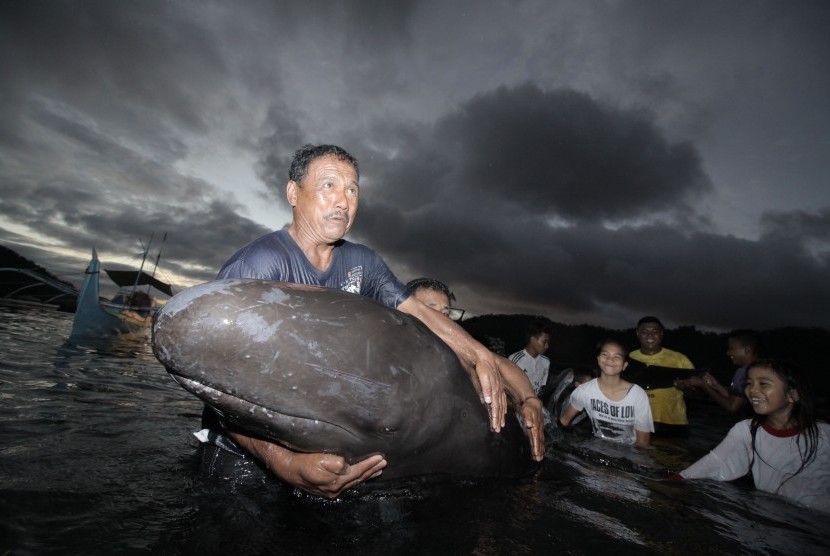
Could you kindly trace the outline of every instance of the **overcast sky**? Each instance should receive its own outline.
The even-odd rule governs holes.
[[[304,143],[338,143],[361,161],[361,208],[349,239],[376,249],[402,281],[425,275],[447,282],[470,313],[535,313],[559,321],[625,328],[647,313],[661,317],[668,326],[691,325],[709,329],[829,326],[830,298],[830,2],[824,1],[380,1],[64,1],[4,0],[0,8],[0,242],[78,284],[93,245],[107,267],[136,261],[142,241],[168,233],[158,275],[182,287],[209,280],[236,248],[290,221],[284,190],[291,153]]]

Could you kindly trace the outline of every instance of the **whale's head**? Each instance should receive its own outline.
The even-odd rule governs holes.
[[[446,434],[446,427],[457,426],[460,419],[480,418],[482,409],[465,374],[453,352],[414,318],[357,295],[331,289],[256,280],[225,280],[198,285],[172,297],[156,316],[153,328],[153,351],[176,381],[234,424],[300,451],[328,451],[356,459],[371,453],[395,451],[404,446],[421,446],[423,450]]]

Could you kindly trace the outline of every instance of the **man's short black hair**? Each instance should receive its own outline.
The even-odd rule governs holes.
[[[405,285],[408,291],[413,294],[422,289],[426,289],[439,292],[447,296],[450,301],[454,301],[456,299],[453,293],[449,289],[447,285],[440,281],[435,279],[422,277],[411,280]]]
[[[318,145],[306,144],[296,151],[293,157],[289,170],[289,179],[299,184],[304,178],[312,161],[318,158],[328,156],[333,156],[339,160],[348,162],[352,165],[359,178],[359,166],[357,160],[350,154],[339,146],[333,145]]]
[[[750,348],[754,353],[759,354],[761,350],[761,335],[756,331],[748,329],[737,329],[729,333],[728,338],[733,338],[739,342],[743,346]]]
[[[666,330],[662,323],[657,317],[653,316],[644,316],[639,320],[637,324],[637,328],[644,324],[653,323],[659,326],[661,330]]]
[[[528,339],[539,336],[544,333],[549,334],[547,335],[552,336],[552,329],[549,322],[542,320],[534,320],[529,323],[527,329],[527,337]]]

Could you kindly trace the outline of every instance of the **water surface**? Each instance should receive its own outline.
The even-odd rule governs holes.
[[[521,481],[407,483],[388,488],[365,488],[336,501],[323,501],[288,490],[278,482],[249,484],[203,479],[197,472],[193,431],[198,429],[201,403],[174,383],[154,358],[145,335],[67,344],[72,315],[43,309],[0,306],[0,551],[4,554],[104,554],[121,553],[184,554],[320,554],[608,554],[830,554],[830,517],[768,494],[756,492],[747,483],[665,482],[667,471],[681,469],[717,443],[730,425],[730,419],[713,405],[691,405],[693,435],[680,441],[658,440],[647,454],[593,439],[570,435],[558,438],[538,473]]]

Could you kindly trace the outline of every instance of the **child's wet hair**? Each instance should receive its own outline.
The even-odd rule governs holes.
[[[814,394],[809,375],[791,362],[779,359],[761,359],[750,364],[747,368],[747,377],[750,370],[756,368],[767,368],[779,376],[789,389],[796,391],[798,395],[791,414],[796,420],[800,428],[807,426],[810,422],[814,422],[816,417],[814,399]]]
[[[759,368],[766,368],[775,373],[786,385],[788,389],[797,392],[791,411],[791,417],[794,421],[799,434],[798,447],[801,458],[801,466],[790,478],[803,470],[805,466],[814,460],[816,456],[818,443],[818,431],[813,388],[808,374],[788,361],[776,359],[761,359],[747,366],[747,377],[752,369]],[[757,415],[752,419],[751,430],[753,459],[756,453],[755,443],[757,430],[766,419],[764,415]]]

